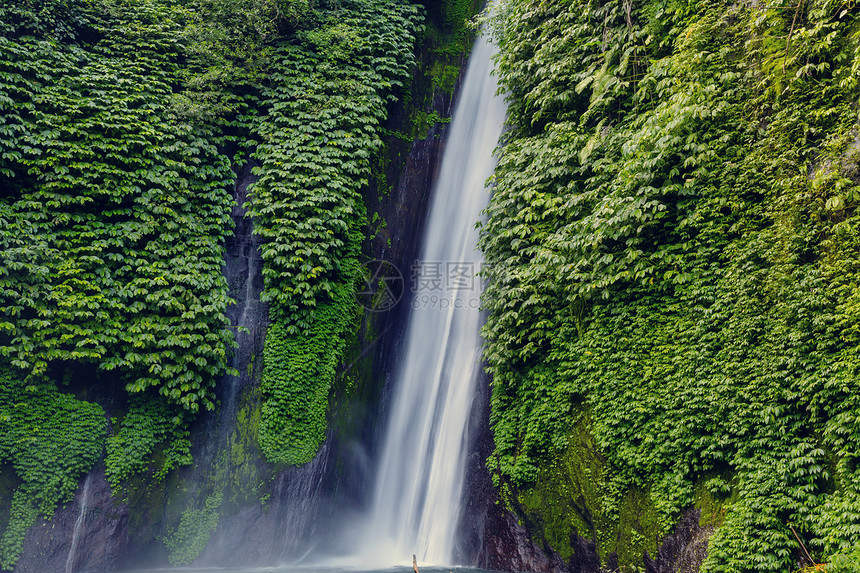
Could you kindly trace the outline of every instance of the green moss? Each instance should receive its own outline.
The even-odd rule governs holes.
[[[604,543],[601,547],[601,556],[615,553],[620,571],[641,571],[644,567],[644,556],[646,552],[651,556],[655,556],[662,539],[661,530],[661,517],[649,492],[636,488],[631,488],[624,492],[620,507],[618,521],[617,532],[612,543]]]
[[[435,61],[432,65],[429,72],[432,84],[436,88],[448,93],[449,95],[453,95],[454,88],[459,77],[460,70],[460,66],[456,64],[451,64]]]
[[[219,492],[207,497],[203,507],[195,509],[190,508],[183,511],[178,526],[165,537],[165,545],[168,550],[168,558],[171,564],[175,566],[185,565],[191,562],[201,553],[208,543],[211,535],[217,527],[220,515],[219,511],[222,501],[222,496]]]
[[[254,386],[242,394],[241,405],[238,410],[235,429],[230,435],[228,448],[229,462],[229,503],[234,506],[256,503],[261,500],[262,491],[273,473],[272,468],[261,463],[262,456],[258,446],[258,438],[261,410],[259,387]]]
[[[329,423],[336,434],[347,440],[355,438],[362,430],[367,418],[368,409],[374,407],[380,382],[374,370],[375,353],[367,351],[374,346],[379,338],[379,332],[376,326],[376,320],[380,315],[373,313],[363,313],[357,327],[348,333],[344,353],[344,365],[333,386],[331,405],[328,415]]]
[[[537,480],[533,487],[523,490],[517,497],[529,525],[540,538],[567,560],[573,557],[572,536],[578,535],[582,537],[597,539],[598,533],[608,529],[601,506],[601,493],[605,486],[605,463],[594,446],[593,441],[583,423],[578,423],[570,434],[570,444],[564,455],[540,472]]]
[[[169,474],[166,480],[152,480],[150,476],[145,473],[134,474],[124,485],[122,499],[129,505],[129,531],[136,539],[154,540],[156,535],[153,524],[161,523],[165,515],[167,495],[167,491],[173,491],[179,487],[179,476],[174,472]]]
[[[724,521],[728,506],[735,497],[727,481],[721,477],[713,477],[708,479],[700,479],[695,486],[695,498],[694,505],[700,512],[699,526],[704,527],[719,528]]]
[[[660,516],[648,492],[636,488],[626,487],[618,480],[599,451],[588,428],[589,416],[582,415],[570,433],[568,449],[552,463],[540,471],[534,485],[521,490],[517,497],[519,507],[533,533],[567,561],[575,556],[574,541],[576,536],[594,540],[603,565],[613,553],[621,571],[635,571],[643,566],[643,556],[645,551],[652,555],[656,554],[661,538]]]

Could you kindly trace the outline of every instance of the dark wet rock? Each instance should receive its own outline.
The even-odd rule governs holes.
[[[330,457],[328,447],[324,446],[314,460],[299,468],[289,468],[279,473],[273,480],[266,503],[258,503],[240,507],[233,513],[222,516],[204,552],[193,562],[195,566],[218,567],[261,565],[275,565],[299,559],[318,543],[328,530],[326,517],[330,512],[332,505],[326,497],[325,481]]]
[[[689,508],[683,512],[674,532],[666,538],[654,558],[645,554],[645,566],[647,573],[697,573],[707,555],[708,541],[714,530],[713,526],[700,527],[700,510],[693,508]]]
[[[461,561],[475,567],[500,571],[537,571],[549,573],[574,572],[589,573],[599,571],[599,560],[593,543],[582,539],[578,540],[581,546],[576,549],[577,563],[566,564],[557,553],[534,542],[525,526],[521,525],[515,514],[505,507],[493,485],[489,471],[485,462],[493,451],[493,441],[489,423],[489,377],[484,377],[476,394],[472,421],[469,431],[471,449],[466,471],[465,494],[460,535],[461,543],[459,550]]]
[[[56,512],[50,520],[41,520],[27,532],[24,544],[25,549],[14,570],[18,573],[72,572],[84,571],[93,572],[115,571],[124,564],[129,542],[128,533],[128,510],[124,504],[117,504],[111,496],[110,488],[104,477],[104,467],[99,467],[91,473],[87,504],[78,531],[79,537],[74,555],[70,556],[75,527],[80,515],[84,478],[74,499]]]

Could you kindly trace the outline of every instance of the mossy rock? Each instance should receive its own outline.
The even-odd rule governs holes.
[[[533,486],[518,493],[517,500],[528,526],[534,535],[568,562],[589,557],[576,554],[590,542],[594,543],[602,565],[612,563],[623,572],[642,569],[645,551],[654,556],[661,542],[660,517],[648,491],[623,486],[600,453],[588,428],[589,416],[583,415],[570,433],[568,449],[550,465],[540,471],[537,481]]]

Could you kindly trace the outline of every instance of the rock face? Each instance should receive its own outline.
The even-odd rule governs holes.
[[[700,526],[700,511],[692,507],[684,511],[674,532],[667,537],[653,559],[649,555],[645,555],[645,565],[647,573],[695,573],[699,571],[704,560],[707,555],[708,540],[715,530],[712,526],[704,527]]]
[[[272,482],[268,501],[265,505],[258,503],[244,505],[221,517],[217,527],[201,555],[195,560],[194,565],[204,567],[238,567],[250,565],[275,565],[293,560],[307,552],[322,535],[331,505],[326,497],[325,479],[327,480],[330,449],[325,445],[314,460],[299,468],[290,468],[279,473]]]
[[[248,199],[248,187],[256,181],[256,177],[251,173],[255,163],[249,162],[239,171],[233,194],[235,204],[230,215],[235,227],[234,235],[226,243],[222,271],[227,280],[229,296],[237,303],[228,307],[226,314],[230,324],[237,327],[236,339],[238,345],[234,350],[230,365],[238,371],[239,376],[226,376],[217,386],[216,390],[222,405],[219,415],[209,417],[210,421],[220,422],[220,417],[235,416],[237,396],[243,389],[259,380],[260,365],[257,359],[261,355],[268,323],[268,305],[260,300],[264,286],[262,272],[263,263],[260,248],[261,239],[253,233],[253,225],[243,206]]]
[[[482,382],[474,409],[473,422],[470,432],[472,446],[467,470],[464,506],[464,516],[460,534],[462,540],[461,555],[464,561],[475,567],[500,571],[538,571],[552,573],[571,571],[594,572],[599,571],[599,563],[593,543],[589,545],[583,540],[583,555],[593,555],[593,559],[575,564],[566,564],[558,554],[547,548],[541,547],[532,540],[526,528],[519,524],[516,516],[505,508],[492,484],[492,480],[485,462],[494,448],[488,419],[489,403],[489,380],[485,378]]]
[[[128,511],[126,505],[115,503],[110,494],[110,488],[104,477],[104,466],[94,469],[89,476],[90,482],[83,511],[81,505],[84,498],[84,477],[74,499],[55,513],[50,521],[42,520],[28,530],[24,545],[25,549],[14,570],[20,573],[29,573],[93,571],[111,571],[120,568],[124,562],[128,548]],[[78,523],[78,539],[74,540],[75,530]],[[73,540],[75,548],[72,552]]]

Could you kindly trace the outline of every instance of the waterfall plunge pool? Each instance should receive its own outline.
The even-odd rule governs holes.
[[[412,566],[396,566],[384,569],[378,569],[370,570],[336,567],[288,565],[280,566],[255,567],[233,568],[225,568],[207,567],[201,568],[189,567],[131,570],[124,573],[413,573]],[[493,573],[487,570],[465,567],[419,567],[420,573]]]

